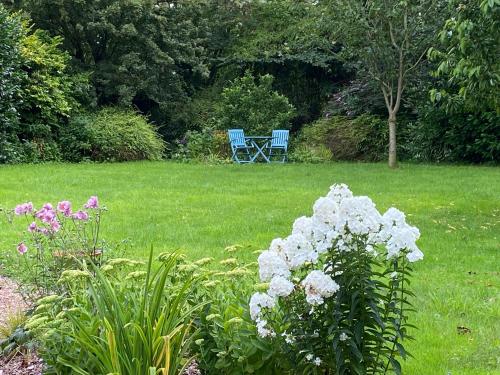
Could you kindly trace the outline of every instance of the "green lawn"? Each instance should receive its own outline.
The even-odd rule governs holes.
[[[369,195],[382,211],[393,205],[407,213],[409,222],[420,228],[422,235],[419,245],[425,254],[425,260],[416,265],[413,287],[417,296],[415,302],[417,309],[414,321],[420,328],[409,348],[415,357],[404,365],[404,374],[429,375],[500,374],[500,168],[406,165],[393,172],[381,164],[263,165],[240,166],[230,165],[194,165],[157,162],[149,163],[16,166],[0,167],[0,206],[7,207],[29,200],[38,205],[46,201],[56,202],[63,199],[84,203],[89,196],[96,194],[109,209],[104,226],[105,239],[111,240],[132,239],[129,256],[144,258],[151,243],[157,252],[180,248],[193,259],[209,256],[222,258],[224,247],[231,244],[248,245],[246,260],[255,260],[254,250],[265,248],[273,238],[287,235],[296,216],[310,215],[313,202],[335,182],[345,182],[356,195]],[[1,220],[0,252],[15,252],[15,247],[21,228],[16,233]],[[458,326],[468,327],[472,333],[458,334]]]

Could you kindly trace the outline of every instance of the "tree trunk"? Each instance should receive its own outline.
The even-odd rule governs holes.
[[[396,140],[396,114],[394,113],[390,113],[389,116],[388,120],[389,130],[389,155],[388,164],[390,168],[396,168],[398,167],[396,145],[397,145]]]

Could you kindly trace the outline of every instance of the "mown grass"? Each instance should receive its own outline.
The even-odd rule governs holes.
[[[180,249],[193,259],[209,256],[224,258],[224,247],[234,244],[245,245],[243,258],[254,261],[253,250],[265,248],[273,238],[287,235],[295,217],[310,214],[313,202],[335,182],[345,182],[358,195],[369,195],[382,211],[393,205],[407,213],[408,221],[420,228],[422,237],[419,243],[425,254],[425,260],[416,265],[413,287],[416,293],[414,321],[419,328],[409,348],[415,358],[405,362],[403,373],[413,375],[463,375],[500,374],[500,169],[487,167],[404,165],[398,170],[392,171],[382,164],[356,164],[346,163],[315,165],[194,165],[157,162],[150,163],[14,166],[0,168],[0,206],[12,207],[17,203],[29,200],[38,205],[46,201],[70,200],[83,203],[88,196],[96,194],[109,209],[103,228],[105,238],[112,241],[128,238],[133,242],[127,255],[145,259],[150,244],[154,245],[155,252]],[[1,221],[0,254],[12,253],[23,228],[13,229]],[[467,327],[469,331],[457,327]]]

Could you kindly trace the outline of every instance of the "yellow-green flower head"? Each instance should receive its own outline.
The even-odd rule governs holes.
[[[234,244],[236,245],[231,245],[226,247],[224,250],[230,253],[238,251],[238,249],[243,248],[243,246],[238,244]]]
[[[222,265],[225,266],[235,266],[239,263],[238,262],[236,258],[230,258],[223,260],[218,263]]]
[[[210,315],[206,316],[206,320],[209,321],[213,320],[217,318],[219,318],[222,316],[219,314],[208,314]]]
[[[250,273],[251,272],[243,268],[236,268],[236,269],[226,272],[226,276],[242,276],[246,275]]]
[[[143,265],[144,263],[145,262],[130,259],[126,258],[116,258],[108,261],[107,264],[113,266],[132,266]]]
[[[239,324],[244,322],[243,319],[242,319],[238,317],[235,317],[227,321],[228,324]]]
[[[105,273],[112,271],[114,268],[113,266],[109,264],[106,264],[101,267],[101,271]]]
[[[211,280],[213,281],[208,281],[204,283],[203,282],[203,286],[204,286],[208,288],[218,286],[216,285],[220,284],[220,280]]]
[[[52,306],[53,305],[45,304],[41,304],[37,306],[35,310],[35,313],[43,312],[49,310]]]
[[[48,318],[47,316],[41,316],[35,315],[30,319],[29,319],[25,326],[26,329],[29,330],[35,329],[41,326],[46,322],[47,322]]]
[[[57,283],[62,283],[66,282],[75,281],[88,278],[90,275],[88,271],[78,270],[66,270],[61,273],[61,276]]]
[[[215,259],[211,257],[207,257],[205,258],[200,259],[197,261],[193,263],[197,265],[199,266],[203,266],[206,265],[210,263]]]
[[[258,291],[267,291],[269,287],[269,283],[259,283],[255,285],[255,290]]]
[[[41,305],[44,304],[50,304],[61,299],[62,298],[58,295],[51,295],[44,297],[37,300],[37,304]]]
[[[196,264],[190,263],[188,264],[183,264],[178,266],[178,270],[181,272],[185,272],[187,273],[192,272],[198,269],[198,267]]]

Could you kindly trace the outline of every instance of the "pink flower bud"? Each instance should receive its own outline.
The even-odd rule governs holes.
[[[59,222],[56,220],[54,220],[50,222],[50,225],[53,232],[55,232],[59,231],[61,226]]]
[[[31,232],[33,232],[37,230],[37,226],[35,222],[32,222],[28,227],[28,231]]]
[[[57,207],[58,211],[59,211],[64,214],[64,216],[68,217],[71,216],[71,202],[67,201],[62,201],[58,203]]]
[[[24,214],[31,213],[33,210],[33,205],[31,202],[27,202],[27,203],[20,204],[16,206],[14,210],[15,214],[19,216]]]
[[[76,220],[80,220],[84,221],[88,220],[89,216],[87,212],[79,210],[71,216]]]
[[[26,245],[22,242],[18,244],[17,249],[20,254],[23,255],[27,252],[28,249]]]
[[[88,199],[87,204],[84,205],[85,208],[90,209],[96,209],[99,207],[98,198],[97,196],[92,196]]]

